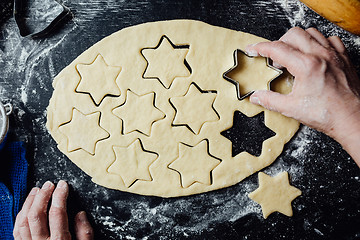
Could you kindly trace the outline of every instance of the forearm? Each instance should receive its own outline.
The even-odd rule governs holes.
[[[353,116],[349,117],[342,122],[340,126],[336,128],[332,134],[328,134],[331,136],[336,140],[337,140],[353,159],[360,168],[360,110],[359,113],[354,114]]]

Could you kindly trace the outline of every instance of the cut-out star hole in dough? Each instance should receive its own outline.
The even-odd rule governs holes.
[[[103,99],[107,96],[120,96],[120,90],[117,84],[116,85],[116,80],[121,70],[121,67],[113,66],[109,66],[101,55],[97,55],[97,56],[93,63],[89,64],[78,64],[76,67],[81,77],[80,81],[75,91],[81,93],[89,94],[92,99],[96,105],[99,105]]]
[[[140,140],[136,139],[133,143],[126,147],[113,146],[113,150],[115,154],[115,160],[108,169],[108,172],[114,174],[119,175],[123,179],[125,186],[129,188],[135,181],[139,180],[148,181],[152,181],[151,175],[149,171],[149,166],[157,159],[158,155],[155,153],[148,151],[144,149]]]
[[[258,176],[259,180],[259,188],[252,192],[247,196],[259,204],[260,204],[262,209],[263,215],[265,219],[272,213],[276,211],[282,213],[287,216],[292,216],[293,214],[291,203],[295,198],[301,195],[301,191],[294,187],[289,184],[288,172],[283,172],[274,177],[272,177],[264,173],[259,172]]]
[[[217,95],[215,91],[202,91],[196,84],[192,83],[189,88],[187,92],[184,96],[170,98],[170,101],[176,111],[175,116],[173,122],[173,126],[187,126],[194,134],[199,134],[202,127],[205,122],[213,122],[219,120],[219,116],[213,107],[213,104]]]
[[[203,139],[200,143],[195,146],[190,146],[186,144],[179,143],[179,155],[177,159],[169,165],[169,168],[176,171],[180,174],[181,178],[181,183],[183,188],[187,188],[196,182],[208,185],[212,184],[211,172],[216,166],[220,164],[220,160],[209,154],[208,147],[208,141]]]
[[[253,117],[248,117],[244,114],[239,111],[234,112],[233,126],[225,131],[221,132],[221,134],[232,142],[232,155],[233,157],[244,151],[255,156],[260,156],[262,149],[262,143],[267,139],[276,135],[277,134],[267,127],[264,123],[264,112],[259,113]]]
[[[69,152],[77,150],[82,149],[89,153],[93,155],[95,154],[95,149],[97,142],[106,139],[111,135],[99,125],[101,113],[99,112],[95,112],[87,115],[82,113],[77,109],[73,108],[72,118],[71,121],[60,126],[59,129],[68,139],[68,150]]]
[[[223,77],[235,85],[238,99],[241,100],[252,94],[256,90],[270,90],[270,83],[275,79],[282,74],[282,71],[278,69],[271,66],[267,58],[257,57],[250,57],[240,50],[235,50],[234,55],[234,66],[224,73]]]
[[[191,69],[185,58],[189,50],[189,45],[174,45],[167,36],[162,36],[159,43],[156,47],[152,48],[142,48],[141,53],[147,62],[147,66],[143,75],[143,79],[158,79],[163,86],[168,89],[176,77],[186,77],[191,75]]]
[[[157,121],[164,118],[165,114],[155,106],[155,94],[154,92],[139,96],[128,89],[127,93],[126,102],[122,105],[114,109],[113,112],[116,116],[123,120],[123,134],[126,134],[136,130],[148,136],[150,135],[151,131],[152,124]]]

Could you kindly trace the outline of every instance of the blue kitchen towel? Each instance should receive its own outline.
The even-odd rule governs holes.
[[[28,164],[25,157],[26,152],[25,147],[23,142],[8,142],[0,152],[0,240],[14,239],[12,234],[14,225],[14,221],[18,212],[19,212],[25,198],[26,194],[27,180]]]

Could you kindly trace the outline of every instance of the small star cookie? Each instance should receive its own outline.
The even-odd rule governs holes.
[[[141,53],[148,63],[142,78],[149,79],[153,78],[158,79],[163,86],[168,89],[176,77],[186,77],[190,75],[190,71],[185,64],[185,59],[187,54],[189,50],[189,46],[175,46],[167,37],[163,36],[160,41],[157,47],[151,48],[145,48],[141,50]]]
[[[202,127],[205,122],[213,122],[219,120],[218,115],[213,107],[214,102],[216,97],[216,93],[212,92],[204,92],[193,83],[190,86],[187,92],[184,96],[170,98],[170,101],[173,105],[176,111],[175,117],[173,121],[173,126],[178,126],[187,125],[191,130],[194,134],[199,134]]]
[[[287,216],[292,216],[293,214],[291,203],[295,198],[301,195],[301,191],[294,187],[289,184],[288,172],[283,172],[274,177],[272,177],[264,173],[259,172],[258,176],[259,180],[259,188],[249,194],[249,198],[260,204],[263,212],[263,215],[265,219],[272,213],[276,211],[282,213]]]
[[[152,181],[152,178],[149,171],[149,166],[157,159],[158,155],[152,152],[144,150],[141,141],[137,138],[133,143],[126,147],[112,146],[115,153],[115,160],[108,169],[108,172],[119,175],[123,179],[125,186],[129,188],[136,180]]]
[[[179,172],[181,176],[182,187],[186,188],[196,182],[208,185],[212,184],[211,183],[211,177],[210,173],[216,166],[220,164],[220,160],[210,155],[208,151],[208,140],[204,140],[195,146],[189,146],[183,143],[179,143],[179,154],[178,158],[169,165],[169,168],[175,170]]]
[[[82,113],[78,110],[74,108],[71,121],[60,126],[59,129],[68,139],[68,151],[70,152],[75,150],[82,149],[93,155],[95,154],[95,147],[97,142],[109,137],[111,135],[99,125],[100,119],[100,112],[95,112],[87,115]]]
[[[77,92],[90,94],[91,98],[92,98],[96,105],[99,105],[106,95],[110,95],[119,96],[121,91],[116,83],[116,80],[121,70],[121,67],[109,66],[101,55],[97,55],[97,56],[94,62],[90,64],[78,64],[76,67],[81,77],[80,83],[78,85],[76,89]]]
[[[122,105],[114,109],[113,112],[116,116],[123,120],[123,133],[126,134],[136,130],[148,136],[150,135],[151,131],[151,127],[153,123],[165,117],[164,113],[156,107],[155,108],[154,103],[155,93],[154,92],[139,96],[128,89],[127,93],[126,102]]]

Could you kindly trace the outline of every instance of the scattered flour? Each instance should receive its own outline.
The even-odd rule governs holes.
[[[288,0],[275,0],[283,9],[284,10],[289,21],[291,25],[292,26],[296,26],[300,24],[306,26],[305,13],[307,11],[307,7],[302,3],[300,1]]]

